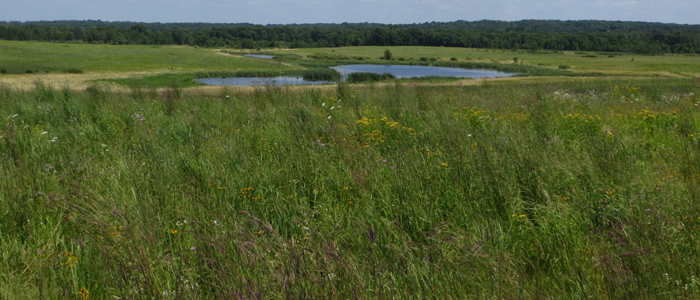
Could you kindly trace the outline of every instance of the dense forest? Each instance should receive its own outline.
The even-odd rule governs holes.
[[[537,50],[628,52],[647,54],[677,53],[690,54],[700,53],[700,25],[688,25],[641,22],[526,20],[513,22],[484,20],[471,22],[465,21],[393,25],[370,23],[259,25],[244,23],[216,24],[210,23],[154,23],[108,22],[97,20],[76,21],[0,22],[0,40],[120,44],[193,45],[207,47],[259,48],[274,47],[304,48],[309,47],[374,46],[396,46],[407,45]]]

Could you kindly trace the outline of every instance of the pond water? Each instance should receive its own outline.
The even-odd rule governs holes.
[[[380,74],[386,73],[390,73],[399,78],[408,78],[426,76],[445,76],[471,78],[484,78],[507,77],[513,76],[517,74],[496,71],[477,69],[469,69],[442,67],[402,65],[378,65],[362,64],[360,65],[346,65],[331,67],[343,75],[343,80],[347,79],[348,74],[358,72],[368,72]],[[302,76],[280,76],[276,77],[240,77],[218,78],[201,78],[193,80],[209,85],[224,86],[248,86],[271,85],[315,85],[333,82],[329,81],[310,81],[304,80]],[[255,57],[272,58],[272,56],[264,55],[245,55]]]
[[[268,55],[254,54],[247,54],[243,56],[248,57],[261,58],[266,59],[272,59],[275,57],[273,56]]]
[[[304,80],[302,76],[280,76],[276,77],[239,77],[217,78],[204,78],[194,79],[194,81],[209,85],[222,86],[250,86],[273,85],[281,86],[282,85],[315,85],[329,83],[329,81],[312,81]]]
[[[348,74],[358,72],[369,72],[379,74],[388,73],[392,74],[398,78],[408,78],[426,76],[435,76],[477,78],[510,77],[517,74],[496,71],[476,69],[469,69],[442,67],[403,65],[381,65],[359,64],[357,65],[345,65],[330,67],[343,75],[343,79],[347,79]]]

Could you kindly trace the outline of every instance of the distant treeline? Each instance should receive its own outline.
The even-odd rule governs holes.
[[[275,47],[305,48],[310,47],[373,46],[433,46],[538,50],[625,52],[649,54],[678,53],[700,53],[700,25],[687,25],[639,22],[526,20],[514,22],[494,21],[487,20],[472,22],[465,21],[394,25],[363,23],[275,25],[188,23],[153,23],[86,21],[0,22],[0,39],[27,41],[77,42],[115,44],[172,44],[211,47],[228,47],[249,49]]]

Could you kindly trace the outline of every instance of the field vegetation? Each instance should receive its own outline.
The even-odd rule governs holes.
[[[446,47],[399,46],[391,47],[380,47],[366,46],[360,47],[325,48],[291,50],[292,52],[307,56],[324,57],[331,55],[350,58],[379,59],[387,48],[392,51],[394,62],[409,61],[419,62],[421,57],[430,58],[434,58],[439,62],[448,62],[453,57],[460,62],[513,64],[513,57],[517,56],[519,63],[526,65],[555,69],[560,65],[569,65],[573,71],[592,72],[601,72],[618,75],[654,75],[665,76],[670,74],[685,77],[700,76],[700,55],[663,55],[657,56],[626,53],[615,53],[611,58],[609,53],[597,54],[596,58],[582,57],[587,54],[594,55],[598,52],[578,52],[537,51],[521,50],[517,51],[497,49],[486,49]]]
[[[343,84],[331,89],[298,89],[268,86],[245,90],[222,88],[215,97],[175,86],[160,90],[135,88],[125,92],[112,92],[97,84],[81,92],[36,81],[31,91],[0,86],[0,249],[0,299],[137,299],[330,298],[532,299],[537,298],[582,299],[691,299],[700,296],[700,227],[700,80],[687,78],[632,79],[591,78],[526,84],[490,81],[480,86],[433,86],[398,82],[388,86]],[[394,56],[402,56],[401,48],[391,48]],[[530,56],[518,52],[518,58],[527,62]]]
[[[0,81],[18,88],[32,88],[34,80],[40,79],[55,86],[66,85],[83,90],[94,81],[114,82],[123,87],[163,88],[170,86],[191,87],[199,85],[191,79],[206,76],[257,76],[300,75],[315,79],[328,80],[339,76],[326,68],[334,65],[367,63],[378,64],[410,64],[490,69],[516,73],[531,76],[580,76],[670,77],[689,78],[700,75],[700,62],[697,55],[677,55],[649,56],[618,53],[612,55],[607,53],[587,52],[527,51],[439,47],[354,47],[287,50],[241,51],[226,49],[214,49],[185,46],[127,46],[0,41]],[[276,56],[272,60],[243,57],[247,52]],[[388,49],[392,55],[390,60],[386,60],[385,54]],[[513,57],[517,55],[518,62],[514,64]],[[588,55],[597,57],[581,57]]]
[[[127,46],[46,43],[42,42],[16,42],[0,40],[0,68],[6,70],[6,74],[24,74],[28,71],[35,73],[68,73],[72,69],[78,69],[84,72],[99,73],[148,72],[168,72],[175,73],[205,71],[279,70],[294,69],[292,67],[272,61],[246,58],[239,56],[227,56],[216,53],[210,49],[187,46]]]

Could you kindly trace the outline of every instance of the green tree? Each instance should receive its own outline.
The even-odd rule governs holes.
[[[393,59],[392,58],[392,54],[390,50],[388,48],[386,51],[385,49],[384,55],[384,59],[389,60]]]

